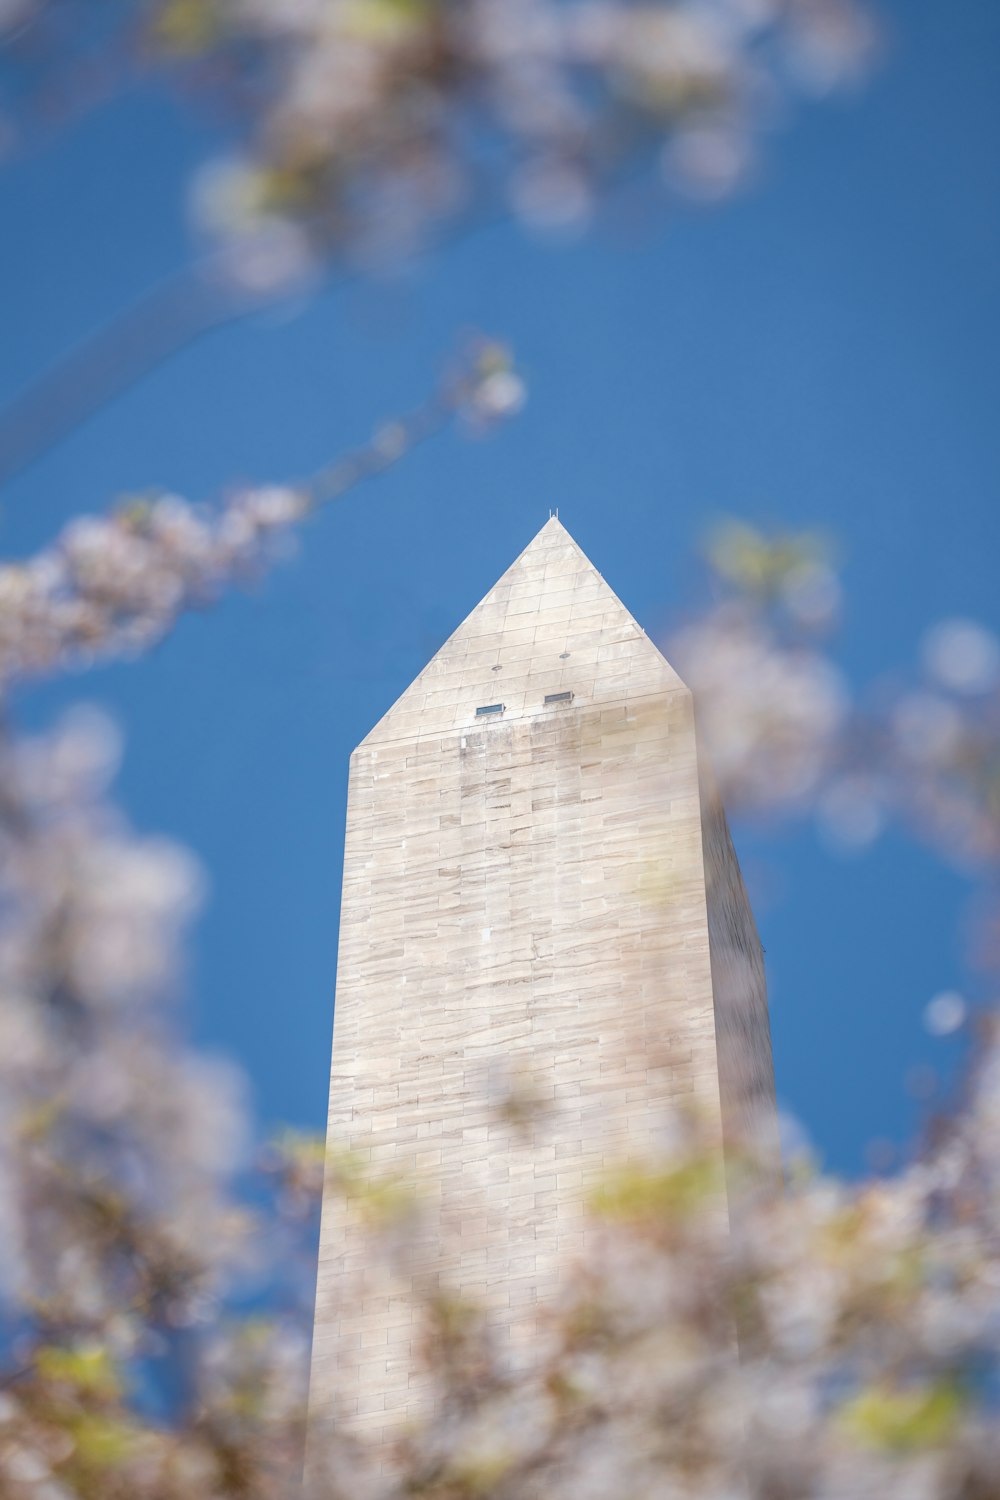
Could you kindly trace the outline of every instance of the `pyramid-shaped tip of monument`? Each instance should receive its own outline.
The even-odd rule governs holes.
[[[471,611],[365,740],[365,745],[381,742],[432,739],[441,735],[549,716],[572,703],[575,714],[685,689],[682,681],[558,518],[553,513],[480,603]]]

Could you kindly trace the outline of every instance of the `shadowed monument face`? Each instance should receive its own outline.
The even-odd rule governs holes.
[[[552,518],[352,755],[351,761],[329,1119],[329,1146],[354,1152],[366,1169],[428,1181],[422,1236],[403,1276],[370,1263],[353,1206],[328,1184],[323,1207],[311,1391],[311,1424],[337,1420],[375,1438],[424,1409],[433,1396],[414,1347],[413,1281],[447,1272],[450,1285],[485,1306],[513,1364],[531,1359],[541,1337],[539,1313],[555,1295],[561,1268],[584,1243],[586,1193],[609,1166],[656,1151],[670,1104],[691,1103],[731,1141],[748,1134],[759,1141],[774,1134],[773,1076],[761,951],[721,809],[699,767],[691,694],[558,521]]]

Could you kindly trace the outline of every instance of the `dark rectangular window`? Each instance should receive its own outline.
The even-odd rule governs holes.
[[[572,691],[564,691],[545,695],[544,700],[544,704],[550,704],[570,702],[574,699]]]
[[[500,715],[504,712],[504,706],[501,702],[484,706],[477,707],[475,712],[477,717]]]

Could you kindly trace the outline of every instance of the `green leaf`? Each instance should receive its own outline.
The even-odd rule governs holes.
[[[963,1402],[962,1392],[954,1382],[945,1380],[928,1386],[904,1388],[876,1385],[867,1388],[843,1407],[840,1414],[843,1425],[854,1437],[871,1446],[903,1451],[939,1446],[948,1441],[954,1433],[960,1419]]]
[[[712,1155],[689,1161],[674,1169],[659,1172],[628,1165],[608,1178],[596,1191],[591,1200],[593,1209],[603,1217],[614,1219],[639,1219],[651,1216],[680,1219],[705,1206],[712,1198],[720,1196],[725,1188],[721,1162]]]
[[[55,1346],[43,1346],[36,1352],[35,1362],[38,1372],[43,1378],[73,1386],[79,1393],[113,1400],[121,1393],[122,1385],[115,1362],[106,1348],[98,1345],[86,1345],[73,1348],[63,1348]]]

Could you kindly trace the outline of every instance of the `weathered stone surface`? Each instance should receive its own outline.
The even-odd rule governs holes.
[[[761,952],[721,810],[700,784],[692,702],[687,689],[557,520],[552,519],[352,755],[329,1117],[330,1144],[350,1147],[369,1163],[439,1184],[422,1257],[428,1275],[435,1274],[439,1227],[446,1223],[458,1246],[454,1281],[488,1306],[514,1361],[538,1338],[538,1311],[555,1292],[560,1267],[583,1243],[587,1186],[626,1154],[651,1151],[669,1101],[692,1100],[728,1129],[770,1130],[773,1120],[773,1083]],[[337,1417],[373,1434],[389,1430],[428,1399],[417,1368],[406,1288],[368,1264],[357,1231],[335,1193],[324,1201],[311,1391],[313,1421]],[[503,1124],[497,1101],[520,1091],[542,1106],[524,1131]],[[503,714],[477,717],[476,708],[498,703]]]

